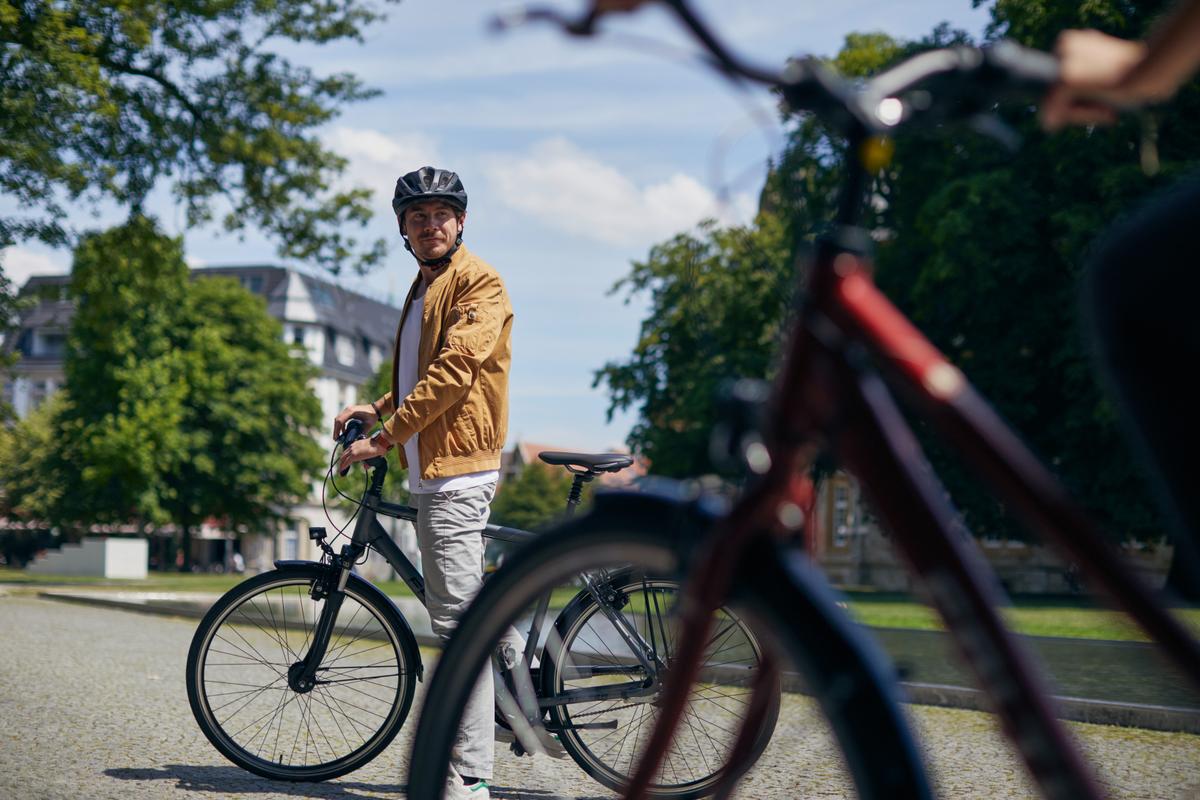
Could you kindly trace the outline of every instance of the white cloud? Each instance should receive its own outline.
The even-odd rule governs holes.
[[[562,138],[538,142],[527,155],[488,158],[487,173],[493,195],[517,210],[535,217],[550,227],[615,245],[647,245],[691,228],[705,218],[716,218],[724,222],[745,222],[755,206],[750,198],[738,195],[728,204],[719,203],[714,193],[688,174],[676,173],[663,181],[640,186],[621,172]]]
[[[324,137],[326,145],[349,160],[344,180],[347,186],[365,187],[374,191],[376,206],[387,207],[393,194],[396,180],[402,174],[425,165],[439,163],[437,146],[432,137],[419,133],[390,135],[377,130],[361,128],[336,127]]]
[[[61,275],[70,272],[70,267],[65,257],[57,257],[23,248],[13,246],[0,251],[0,268],[15,288],[20,288],[32,275]]]

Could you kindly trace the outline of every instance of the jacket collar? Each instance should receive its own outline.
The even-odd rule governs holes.
[[[452,274],[458,271],[470,255],[469,251],[464,243],[458,247],[449,264],[438,273],[431,284],[425,290],[426,301],[435,289],[439,291],[448,284],[446,279]],[[419,268],[405,300],[405,309],[412,300],[423,278]]]

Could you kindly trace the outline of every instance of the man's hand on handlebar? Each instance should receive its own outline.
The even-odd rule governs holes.
[[[1145,58],[1146,46],[1142,42],[1124,40],[1093,30],[1072,30],[1061,33],[1056,44],[1056,54],[1060,60],[1060,80],[1046,96],[1041,113],[1043,125],[1051,131],[1073,124],[1108,124],[1115,121],[1118,107],[1142,105],[1153,98],[1136,86],[1130,85],[1128,79],[1134,68]]]
[[[347,423],[352,419],[359,419],[363,424],[364,431],[368,431],[380,420],[371,404],[347,405],[334,419],[332,439],[336,440],[340,438]]]
[[[385,456],[391,448],[391,444],[381,436],[376,436],[358,440],[343,450],[338,465],[338,473],[343,474],[355,463],[368,460],[378,456]]]

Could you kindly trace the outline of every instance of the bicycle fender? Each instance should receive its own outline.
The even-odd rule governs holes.
[[[355,573],[351,573],[349,580],[361,594],[368,595],[393,611],[398,622],[402,640],[401,644],[411,655],[416,666],[418,681],[423,682],[424,666],[417,640],[409,622],[391,598],[371,583]],[[273,565],[278,569],[284,569],[300,567],[319,567],[328,569],[328,565],[316,561],[304,560],[276,560]]]
[[[365,594],[371,594],[378,600],[387,604],[395,613],[401,625],[401,635],[406,640],[401,643],[411,652],[416,667],[418,680],[423,682],[424,666],[417,640],[407,619],[389,596],[373,584],[359,576],[355,574],[351,574],[349,582],[353,584]]]
[[[651,527],[670,536],[685,557],[704,539],[705,535],[728,510],[728,502],[719,496],[702,492],[690,484],[666,479],[656,479],[645,484],[640,491],[620,490],[597,492],[591,509],[576,519],[585,520],[592,525],[632,528]]]

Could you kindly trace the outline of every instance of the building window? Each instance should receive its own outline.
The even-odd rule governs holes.
[[[340,336],[336,336],[335,352],[337,360],[340,364],[348,366],[353,365],[355,360],[354,343],[351,337],[344,335]]]
[[[294,326],[292,330],[292,343],[299,345],[304,345],[304,329],[299,326]]]
[[[317,283],[313,283],[309,285],[310,296],[315,304],[330,307],[335,306],[334,297],[327,287]]]
[[[40,406],[47,396],[53,391],[54,385],[51,380],[31,380],[31,388],[29,400],[31,409],[35,409]]]
[[[39,332],[34,335],[32,356],[44,358],[61,358],[64,354],[66,335],[61,332]]]
[[[834,486],[833,507],[833,546],[840,548],[846,547],[853,532],[854,522],[853,506],[849,484],[844,481],[839,480]]]
[[[296,560],[299,555],[299,540],[296,525],[294,521],[288,521],[281,535],[281,559],[286,560]]]
[[[252,293],[259,294],[262,292],[263,284],[263,280],[261,276],[255,275],[249,277],[247,287]]]

